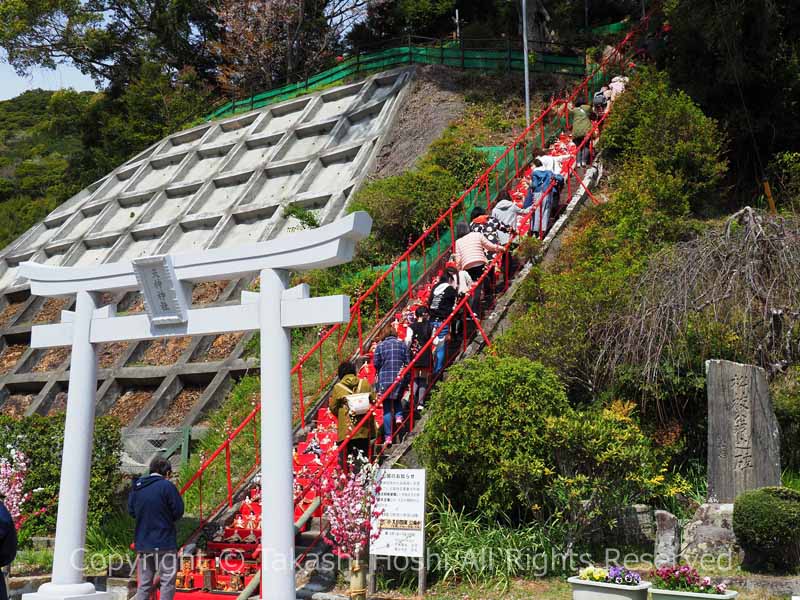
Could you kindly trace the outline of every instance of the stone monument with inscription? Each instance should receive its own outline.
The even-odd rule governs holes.
[[[708,360],[706,364],[708,402],[708,500],[712,503],[732,503],[738,495],[745,491],[767,486],[781,486],[779,427],[771,404],[765,371],[759,367],[722,360]]]

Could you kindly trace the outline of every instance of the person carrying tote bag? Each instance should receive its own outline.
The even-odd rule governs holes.
[[[340,363],[338,370],[339,381],[334,385],[329,401],[329,410],[336,416],[338,423],[338,438],[340,445],[345,441],[354,428],[362,419],[366,411],[375,400],[372,388],[368,381],[357,377],[355,365],[350,361]],[[375,430],[373,418],[369,418],[365,424],[355,432],[347,444],[347,448],[341,451],[340,457],[344,467],[350,459],[356,461],[360,452],[366,460],[369,454],[369,444],[374,435]],[[364,402],[365,398],[369,404],[364,411]]]

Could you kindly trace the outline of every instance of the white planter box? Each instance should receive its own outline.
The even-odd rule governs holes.
[[[648,589],[652,584],[649,582],[642,582],[638,585],[621,585],[583,580],[576,576],[571,577],[567,580],[572,588],[572,596],[573,600],[647,600]]]
[[[661,589],[651,588],[652,600],[676,600],[680,598],[693,598],[715,600],[730,600],[737,597],[739,593],[736,591],[729,591],[724,594],[714,594],[698,593],[682,591],[665,590]]]

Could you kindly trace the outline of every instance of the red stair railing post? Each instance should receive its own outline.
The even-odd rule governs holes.
[[[320,390],[324,387],[324,370],[323,353],[323,349],[325,338],[323,338],[320,344],[318,349],[319,357],[319,382],[320,380],[319,389]]]
[[[505,264],[505,269],[504,286],[506,292],[509,288],[510,268],[510,252],[504,252]]]
[[[251,422],[252,422],[253,428],[253,438],[254,442],[255,458],[254,467],[260,464],[260,447],[258,431],[258,423],[254,418]]]
[[[463,347],[463,351],[466,351],[467,345],[467,334],[466,336],[467,328],[467,324],[466,311],[462,311],[462,329]],[[474,290],[468,295],[471,300],[475,292]],[[473,286],[473,288],[477,288],[477,286]],[[469,303],[467,302],[465,306]]]
[[[363,354],[363,341],[362,326],[361,307],[359,303],[358,307],[357,318],[357,325],[358,343],[359,353]]]
[[[452,206],[449,210],[449,221],[451,237],[451,253],[455,252],[455,233],[453,213]]]
[[[570,201],[572,197],[571,188],[571,183],[569,175],[569,171],[566,178],[567,193],[567,197]],[[569,168],[574,171],[574,165]]]
[[[471,315],[476,327],[482,336],[487,346],[491,346],[491,343],[489,339],[481,325],[479,320],[469,305],[469,303],[465,303],[465,308],[469,313]],[[465,344],[466,347],[466,341]]]
[[[305,404],[304,399],[303,376],[303,364],[299,362],[297,371],[298,381],[299,408],[300,414],[301,428],[305,428],[306,425],[305,420]]]
[[[414,427],[414,415],[416,407],[415,394],[414,383],[415,385],[415,370],[413,367],[410,371],[411,378],[409,388],[409,433],[413,431]]]
[[[228,497],[228,505],[231,509],[233,505],[233,488],[232,484],[231,463],[231,458],[230,437],[226,443],[225,452],[226,478]]]
[[[408,253],[406,258],[407,278],[407,296],[410,300],[412,285],[411,266],[411,262],[410,253]]]
[[[199,501],[199,518],[201,526],[204,522],[203,515],[203,474],[201,471],[198,482],[198,486],[199,490],[198,492],[199,498],[198,503]]]

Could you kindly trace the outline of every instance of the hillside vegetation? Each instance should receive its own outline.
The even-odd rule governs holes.
[[[4,245],[52,210],[61,202],[81,189],[77,183],[67,183],[71,161],[79,155],[82,146],[80,134],[73,126],[60,131],[56,127],[49,107],[54,92],[35,90],[25,93],[11,100],[0,103],[0,245]]]

